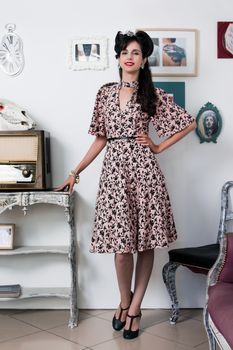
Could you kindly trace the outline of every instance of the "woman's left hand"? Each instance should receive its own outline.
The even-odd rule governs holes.
[[[136,141],[140,144],[144,146],[146,146],[150,148],[152,152],[157,153],[159,153],[160,152],[159,147],[159,145],[154,144],[150,137],[149,138],[148,134],[138,134],[136,138]]]

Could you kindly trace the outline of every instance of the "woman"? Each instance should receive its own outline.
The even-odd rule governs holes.
[[[118,331],[124,328],[123,337],[127,339],[132,339],[138,336],[141,313],[140,308],[149,280],[152,271],[155,247],[165,247],[176,239],[176,232],[170,204],[162,173],[157,163],[156,154],[160,153],[172,145],[194,129],[196,125],[194,119],[185,111],[174,103],[169,102],[168,97],[165,92],[159,89],[154,89],[148,62],[148,58],[153,50],[153,43],[150,37],[144,31],[118,33],[115,39],[115,50],[119,65],[120,83],[112,83],[102,86],[97,94],[92,121],[88,132],[97,137],[82,160],[72,172],[64,183],[58,190],[67,189],[72,192],[74,184],[79,181],[79,174],[88,166],[107,144],[97,199],[94,229],[91,245],[91,252],[106,253],[115,253],[115,265],[119,288],[121,301],[112,321],[113,328]],[[169,137],[159,144],[154,144],[148,134],[148,129],[150,120],[154,125],[159,136]],[[133,253],[137,253],[137,261],[135,269],[135,283],[133,292],[131,292],[132,277],[134,269]]]

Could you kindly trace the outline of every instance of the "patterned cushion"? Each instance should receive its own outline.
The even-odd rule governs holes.
[[[219,244],[214,244],[197,247],[184,248],[178,249],[174,249],[169,251],[169,255],[170,261],[177,262],[181,264],[190,266],[203,268],[205,269],[209,269],[212,267],[216,260],[218,256],[219,250]]]

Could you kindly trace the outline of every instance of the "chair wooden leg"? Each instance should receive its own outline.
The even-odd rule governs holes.
[[[181,265],[178,263],[173,262],[169,262],[163,266],[163,279],[171,299],[172,305],[172,314],[169,320],[171,324],[175,324],[177,321],[179,317],[179,307],[177,297],[175,279],[176,269]]]
[[[203,314],[204,322],[205,329],[208,337],[209,346],[209,350],[216,350],[216,341],[210,326],[209,323],[209,318],[208,320],[209,313],[208,315],[207,307],[205,307],[204,310]]]

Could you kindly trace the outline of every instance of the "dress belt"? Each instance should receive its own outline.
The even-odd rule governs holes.
[[[115,137],[107,138],[107,141],[121,140],[128,139],[136,139],[136,136],[118,136],[120,137]]]

